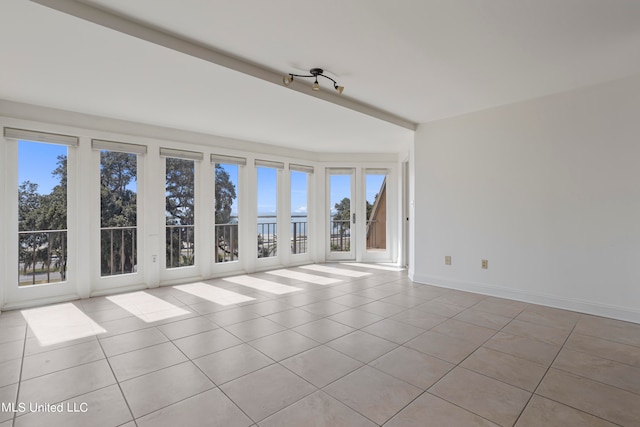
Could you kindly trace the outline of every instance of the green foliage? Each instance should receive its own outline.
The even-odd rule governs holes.
[[[221,165],[217,164],[215,166],[215,224],[225,224],[229,223],[231,215],[232,205],[237,196],[235,186],[230,180],[229,174],[223,169]]]

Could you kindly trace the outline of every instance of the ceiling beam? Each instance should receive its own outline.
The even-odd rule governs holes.
[[[282,86],[282,78],[285,74],[239,58],[179,35],[170,33],[163,29],[155,28],[143,23],[103,10],[75,0],[31,0],[31,1],[70,15],[169,49],[221,66]],[[329,91],[313,91],[309,85],[291,85],[286,90],[294,90],[305,94],[410,130],[415,131],[418,124],[411,121],[375,107]]]

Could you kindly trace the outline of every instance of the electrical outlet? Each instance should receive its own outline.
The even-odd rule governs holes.
[[[445,256],[445,265],[450,265],[452,264],[451,257],[452,256]]]
[[[488,269],[488,260],[482,260],[481,268],[484,269]]]

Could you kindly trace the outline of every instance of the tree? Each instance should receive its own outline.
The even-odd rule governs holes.
[[[229,175],[220,164],[215,164],[215,224],[225,224],[229,223],[231,215],[232,205],[237,196],[235,186],[231,181]]]
[[[171,227],[167,229],[166,238],[166,253],[167,267],[176,267],[194,264],[194,255],[194,188],[195,166],[192,160],[172,158],[166,158],[166,225],[171,226],[185,226],[183,227]]]

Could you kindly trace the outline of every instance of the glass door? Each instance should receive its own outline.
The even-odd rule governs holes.
[[[355,260],[356,232],[355,222],[357,219],[355,213],[355,169],[327,169],[328,207],[328,249],[327,258],[330,260]]]

